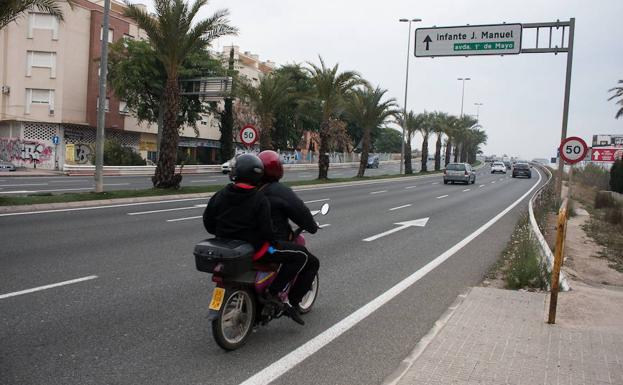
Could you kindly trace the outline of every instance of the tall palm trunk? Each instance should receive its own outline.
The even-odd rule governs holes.
[[[456,143],[455,147],[454,160],[455,164],[457,162],[459,162],[460,148],[460,144],[458,143]]]
[[[364,128],[363,136],[362,141],[362,154],[357,175],[359,178],[363,177],[366,169],[369,156],[369,152],[371,139],[370,129]]]
[[[318,179],[323,180],[328,179],[329,157],[327,149],[329,148],[329,138],[327,133],[329,130],[330,121],[327,119],[323,121],[321,126],[320,137],[319,153],[318,168],[319,168]]]
[[[436,171],[440,170],[441,154],[442,138],[442,134],[438,133],[437,138],[435,149],[435,159],[434,168]]]
[[[421,172],[427,172],[428,150],[428,134],[427,134],[423,136],[422,148],[421,163]]]
[[[449,164],[451,160],[450,160],[452,149],[452,142],[450,137],[448,137],[446,146],[445,157],[444,166],[447,166],[448,162]]]
[[[405,164],[404,166],[405,168],[405,174],[413,174],[412,159],[412,150],[410,142],[411,142],[410,137],[409,140],[404,144],[405,148],[404,160]]]
[[[181,175],[175,175],[175,167],[179,137],[178,128],[178,114],[180,105],[180,93],[177,74],[173,74],[168,76],[164,92],[164,110],[162,140],[160,146],[160,153],[166,156],[160,156],[158,162],[154,177],[151,179],[155,188],[162,188],[179,187],[181,180]]]
[[[264,114],[261,118],[262,129],[260,133],[260,151],[268,150],[273,150],[272,139],[272,122],[273,120],[271,114]]]

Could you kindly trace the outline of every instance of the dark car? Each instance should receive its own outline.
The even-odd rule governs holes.
[[[529,164],[525,163],[516,163],[513,167],[512,173],[512,177],[515,178],[519,176],[525,176],[529,178],[531,178],[531,168]]]
[[[367,168],[379,168],[379,157],[376,155],[370,155],[368,158],[367,164]]]

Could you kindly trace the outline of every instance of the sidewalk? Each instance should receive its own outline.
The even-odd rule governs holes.
[[[7,177],[33,176],[51,176],[66,175],[62,171],[58,171],[45,169],[23,168],[17,168],[17,170],[12,172],[6,171],[0,172],[0,178]]]

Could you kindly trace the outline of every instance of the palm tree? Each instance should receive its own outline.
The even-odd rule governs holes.
[[[180,106],[179,68],[181,64],[188,55],[194,51],[206,48],[213,40],[223,36],[237,34],[237,29],[229,25],[227,20],[228,10],[217,10],[211,17],[192,23],[201,8],[207,4],[207,0],[197,0],[191,5],[186,4],[183,0],[154,0],[156,15],[151,15],[142,9],[126,2],[126,7],[125,15],[136,20],[138,26],[146,32],[149,41],[166,70],[167,77],[163,100],[164,111],[162,140],[160,146],[160,154],[155,174],[152,180],[155,187],[162,188],[179,187],[181,180],[181,175],[174,175],[179,135],[177,118]]]
[[[380,127],[386,120],[389,116],[394,116],[398,113],[396,101],[392,98],[382,101],[384,95],[387,91],[377,86],[375,89],[366,86],[360,89],[356,89],[349,94],[349,99],[346,108],[346,114],[350,120],[361,128],[363,132],[362,139],[362,150],[359,168],[357,175],[359,178],[363,177],[367,165],[371,143],[371,135],[372,131]]]
[[[288,77],[269,74],[262,77],[258,86],[255,86],[247,82],[243,82],[241,86],[241,92],[242,100],[248,102],[259,119],[260,127],[260,150],[271,150],[274,148],[272,140],[272,135],[274,127],[274,121],[279,109],[285,106],[295,96],[290,92],[293,85]]]
[[[422,145],[422,171],[427,171],[425,160],[426,160],[428,151],[428,136],[430,132],[428,125],[429,113],[421,113],[416,115],[412,110],[407,113],[406,119],[403,126],[402,118],[400,116],[398,120],[401,126],[405,127],[405,174],[413,174],[411,154],[412,155],[411,143],[415,132],[420,132],[424,138]]]
[[[454,139],[457,129],[459,118],[453,115],[448,115],[444,125],[444,132],[447,137],[446,143],[445,156],[444,167],[451,162],[452,147]]]
[[[310,75],[314,88],[314,95],[321,104],[321,122],[319,132],[320,139],[319,152],[319,170],[318,179],[327,179],[328,175],[329,161],[328,148],[329,150],[332,127],[332,120],[336,120],[344,105],[344,99],[347,92],[351,90],[356,86],[365,83],[357,72],[351,71],[338,72],[338,63],[333,67],[327,67],[320,56],[320,66],[308,62],[309,68],[307,69]]]
[[[614,92],[614,95],[613,95],[607,99],[609,100],[613,100],[611,99],[619,98],[619,100],[615,102],[622,107],[616,112],[615,119],[617,119],[623,116],[623,80],[619,80],[618,82],[619,86],[610,89],[608,92]]]
[[[448,136],[448,143],[449,141],[449,134],[451,130],[453,122],[452,117],[446,113],[442,112],[436,112],[431,115],[432,122],[431,126],[432,132],[435,133],[437,138],[435,146],[434,169],[437,171],[441,169],[441,152],[442,142],[444,134]]]
[[[22,15],[31,10],[35,10],[56,16],[60,21],[64,21],[64,15],[62,9],[61,3],[67,2],[73,8],[73,1],[69,0],[2,0],[2,6],[0,6],[0,29],[2,29]]]
[[[469,116],[464,115],[463,117],[459,118],[456,124],[454,132],[455,150],[454,158],[454,162],[458,162],[464,158],[463,151],[465,147],[465,142],[467,141],[469,133],[468,132],[469,128],[477,124],[477,120]]]
[[[425,112],[418,115],[420,123],[418,129],[421,134],[423,138],[422,142],[421,157],[421,168],[420,172],[427,172],[428,152],[428,143],[429,135],[433,132],[433,128],[435,124],[435,115],[431,113]]]

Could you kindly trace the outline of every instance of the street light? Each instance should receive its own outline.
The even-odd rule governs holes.
[[[482,103],[477,102],[473,104],[476,106],[477,106],[477,110],[476,119],[478,123],[479,120],[479,109],[481,105],[482,107],[483,103]]]
[[[461,112],[460,117],[463,117],[463,109],[464,97],[465,81],[468,81],[472,79],[468,77],[464,78],[457,78],[457,80],[462,81],[462,91],[461,108]]]
[[[419,22],[423,20],[417,18],[411,19],[401,18],[398,22],[408,22],[409,24],[407,58],[406,71],[405,86],[404,109],[404,113],[402,123],[402,142],[401,147],[400,170],[400,174],[404,174],[405,141],[405,130],[407,111],[407,102],[408,80],[409,68],[410,48],[411,26],[411,22]]]

